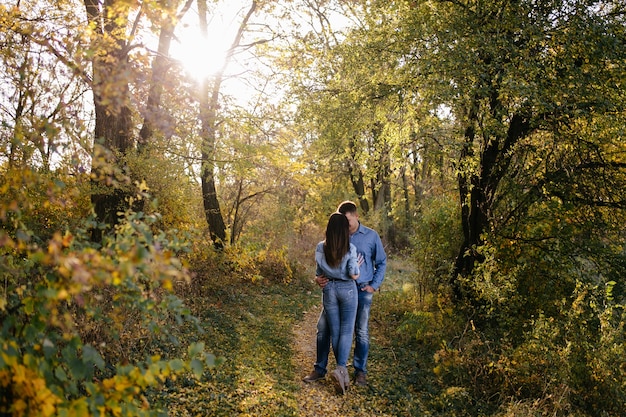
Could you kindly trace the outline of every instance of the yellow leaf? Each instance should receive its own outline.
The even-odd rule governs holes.
[[[14,415],[23,415],[23,412],[27,409],[27,405],[25,401],[21,399],[17,399],[13,404]]]

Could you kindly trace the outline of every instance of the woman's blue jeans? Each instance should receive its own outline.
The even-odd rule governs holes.
[[[358,303],[355,327],[355,348],[353,362],[355,371],[366,373],[370,345],[369,340],[369,316],[374,293],[358,290]],[[326,311],[322,310],[317,324],[316,345],[316,360],[314,367],[319,374],[324,375],[327,373],[327,366],[330,347],[330,331]]]
[[[351,350],[358,304],[358,291],[356,281],[329,281],[327,285],[323,288],[323,307],[330,333],[333,351],[338,366],[346,366]]]

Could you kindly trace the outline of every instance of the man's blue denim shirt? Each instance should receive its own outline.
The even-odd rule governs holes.
[[[351,235],[350,242],[356,246],[358,254],[363,255],[364,263],[360,265],[360,275],[357,280],[357,284],[368,284],[376,290],[382,285],[386,268],[386,254],[380,237],[378,233],[372,229],[365,226],[359,223],[359,227],[355,233]]]

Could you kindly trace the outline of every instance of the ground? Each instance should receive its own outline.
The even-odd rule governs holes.
[[[302,377],[312,371],[316,353],[315,350],[315,343],[316,325],[321,309],[321,305],[317,305],[305,313],[302,321],[294,326],[294,357],[295,367],[301,371],[296,373],[296,378],[298,378],[302,388],[297,395],[297,402],[299,406],[299,414],[304,417],[309,416],[334,415],[340,410],[345,402],[346,398],[336,394],[330,376],[324,379],[313,383],[306,383],[302,381]],[[349,391],[346,395],[350,395]]]
[[[298,408],[298,415],[303,417],[314,416],[349,416],[372,415],[381,416],[404,415],[405,411],[400,414],[390,414],[390,410],[384,399],[378,396],[382,393],[380,388],[381,382],[390,374],[378,372],[373,378],[368,387],[363,387],[352,385],[345,395],[336,394],[330,375],[322,380],[311,383],[302,382],[303,377],[313,370],[313,364],[315,360],[315,345],[316,325],[322,307],[320,302],[305,313],[301,322],[296,324],[293,329],[294,334],[293,359],[296,371],[295,376],[302,388],[296,393]],[[385,367],[380,363],[369,362],[372,369],[391,371],[394,367]],[[380,324],[375,321],[369,326],[374,334]],[[352,376],[352,372],[350,360],[348,364],[348,372]],[[372,346],[373,351],[380,350],[381,346]],[[333,363],[334,359],[331,351],[329,363]],[[330,364],[329,373],[334,368]]]
[[[352,385],[346,395],[337,395],[330,377],[308,384],[301,379],[314,369],[316,326],[321,309],[321,294],[318,287],[306,279],[283,283],[263,281],[253,282],[243,281],[238,284],[210,281],[206,289],[196,293],[186,292],[194,316],[198,317],[203,333],[192,332],[185,337],[200,337],[208,351],[223,359],[215,368],[207,370],[200,380],[187,379],[178,381],[166,390],[155,394],[172,417],[211,416],[279,417],[334,416],[424,416],[424,398],[430,396],[431,387],[424,387],[431,364],[422,364],[433,355],[414,345],[409,333],[400,327],[406,307],[406,293],[402,290],[404,282],[410,278],[396,267],[390,267],[382,291],[376,292],[370,320],[370,350],[368,384],[365,388]],[[348,362],[348,371],[352,374],[351,357]],[[335,363],[332,351],[328,362]]]

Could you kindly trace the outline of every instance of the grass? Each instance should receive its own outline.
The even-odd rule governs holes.
[[[192,416],[201,415],[224,416],[243,415],[266,416],[298,416],[294,393],[299,389],[292,361],[292,327],[302,318],[303,314],[316,300],[306,293],[312,290],[310,283],[300,279],[289,284],[267,283],[262,280],[254,283],[240,282],[232,286],[220,285],[200,297],[186,297],[194,315],[199,318],[204,332],[199,337],[206,345],[208,351],[224,359],[220,365],[206,372],[201,380],[176,381],[162,397],[171,416]]]
[[[494,398],[484,395],[481,383],[497,391],[499,383],[484,365],[490,356],[481,357],[481,339],[467,329],[467,323],[446,308],[447,302],[418,290],[418,277],[414,269],[400,260],[390,260],[384,286],[375,296],[370,319],[371,344],[367,387],[352,387],[345,396],[336,395],[330,378],[310,384],[302,383],[301,378],[311,370],[314,360],[315,326],[321,307],[321,295],[310,274],[303,271],[289,283],[282,283],[279,278],[242,277],[229,279],[213,274],[197,277],[202,282],[181,291],[182,297],[200,322],[200,332],[186,327],[179,329],[182,345],[203,340],[208,351],[223,359],[219,365],[205,371],[201,379],[185,378],[168,382],[163,390],[149,394],[149,401],[167,411],[170,416],[346,416],[424,416],[471,417],[475,416],[514,417],[524,415],[585,416],[584,412],[568,414],[569,406],[558,409],[539,399]]]
[[[308,329],[300,343],[314,345],[314,327],[320,302],[320,293],[310,278],[299,277],[287,284],[266,281],[240,282],[230,285],[214,285],[202,294],[187,294],[185,298],[195,316],[199,318],[203,332],[197,335],[188,334],[189,339],[195,337],[205,342],[208,351],[223,359],[220,365],[205,372],[201,380],[190,378],[169,383],[165,390],[154,394],[153,399],[174,416],[297,416],[326,414],[348,416],[376,415],[381,416],[416,416],[427,415],[427,409],[439,393],[432,372],[432,361],[435,345],[419,342],[409,329],[402,326],[407,308],[414,308],[414,298],[405,285],[411,278],[393,266],[389,270],[383,290],[376,295],[371,316],[371,342],[368,387],[352,387],[346,396],[340,397],[335,394],[329,379],[308,385],[301,381],[302,376],[311,370],[314,357],[304,357],[297,351],[294,328],[309,320]]]

